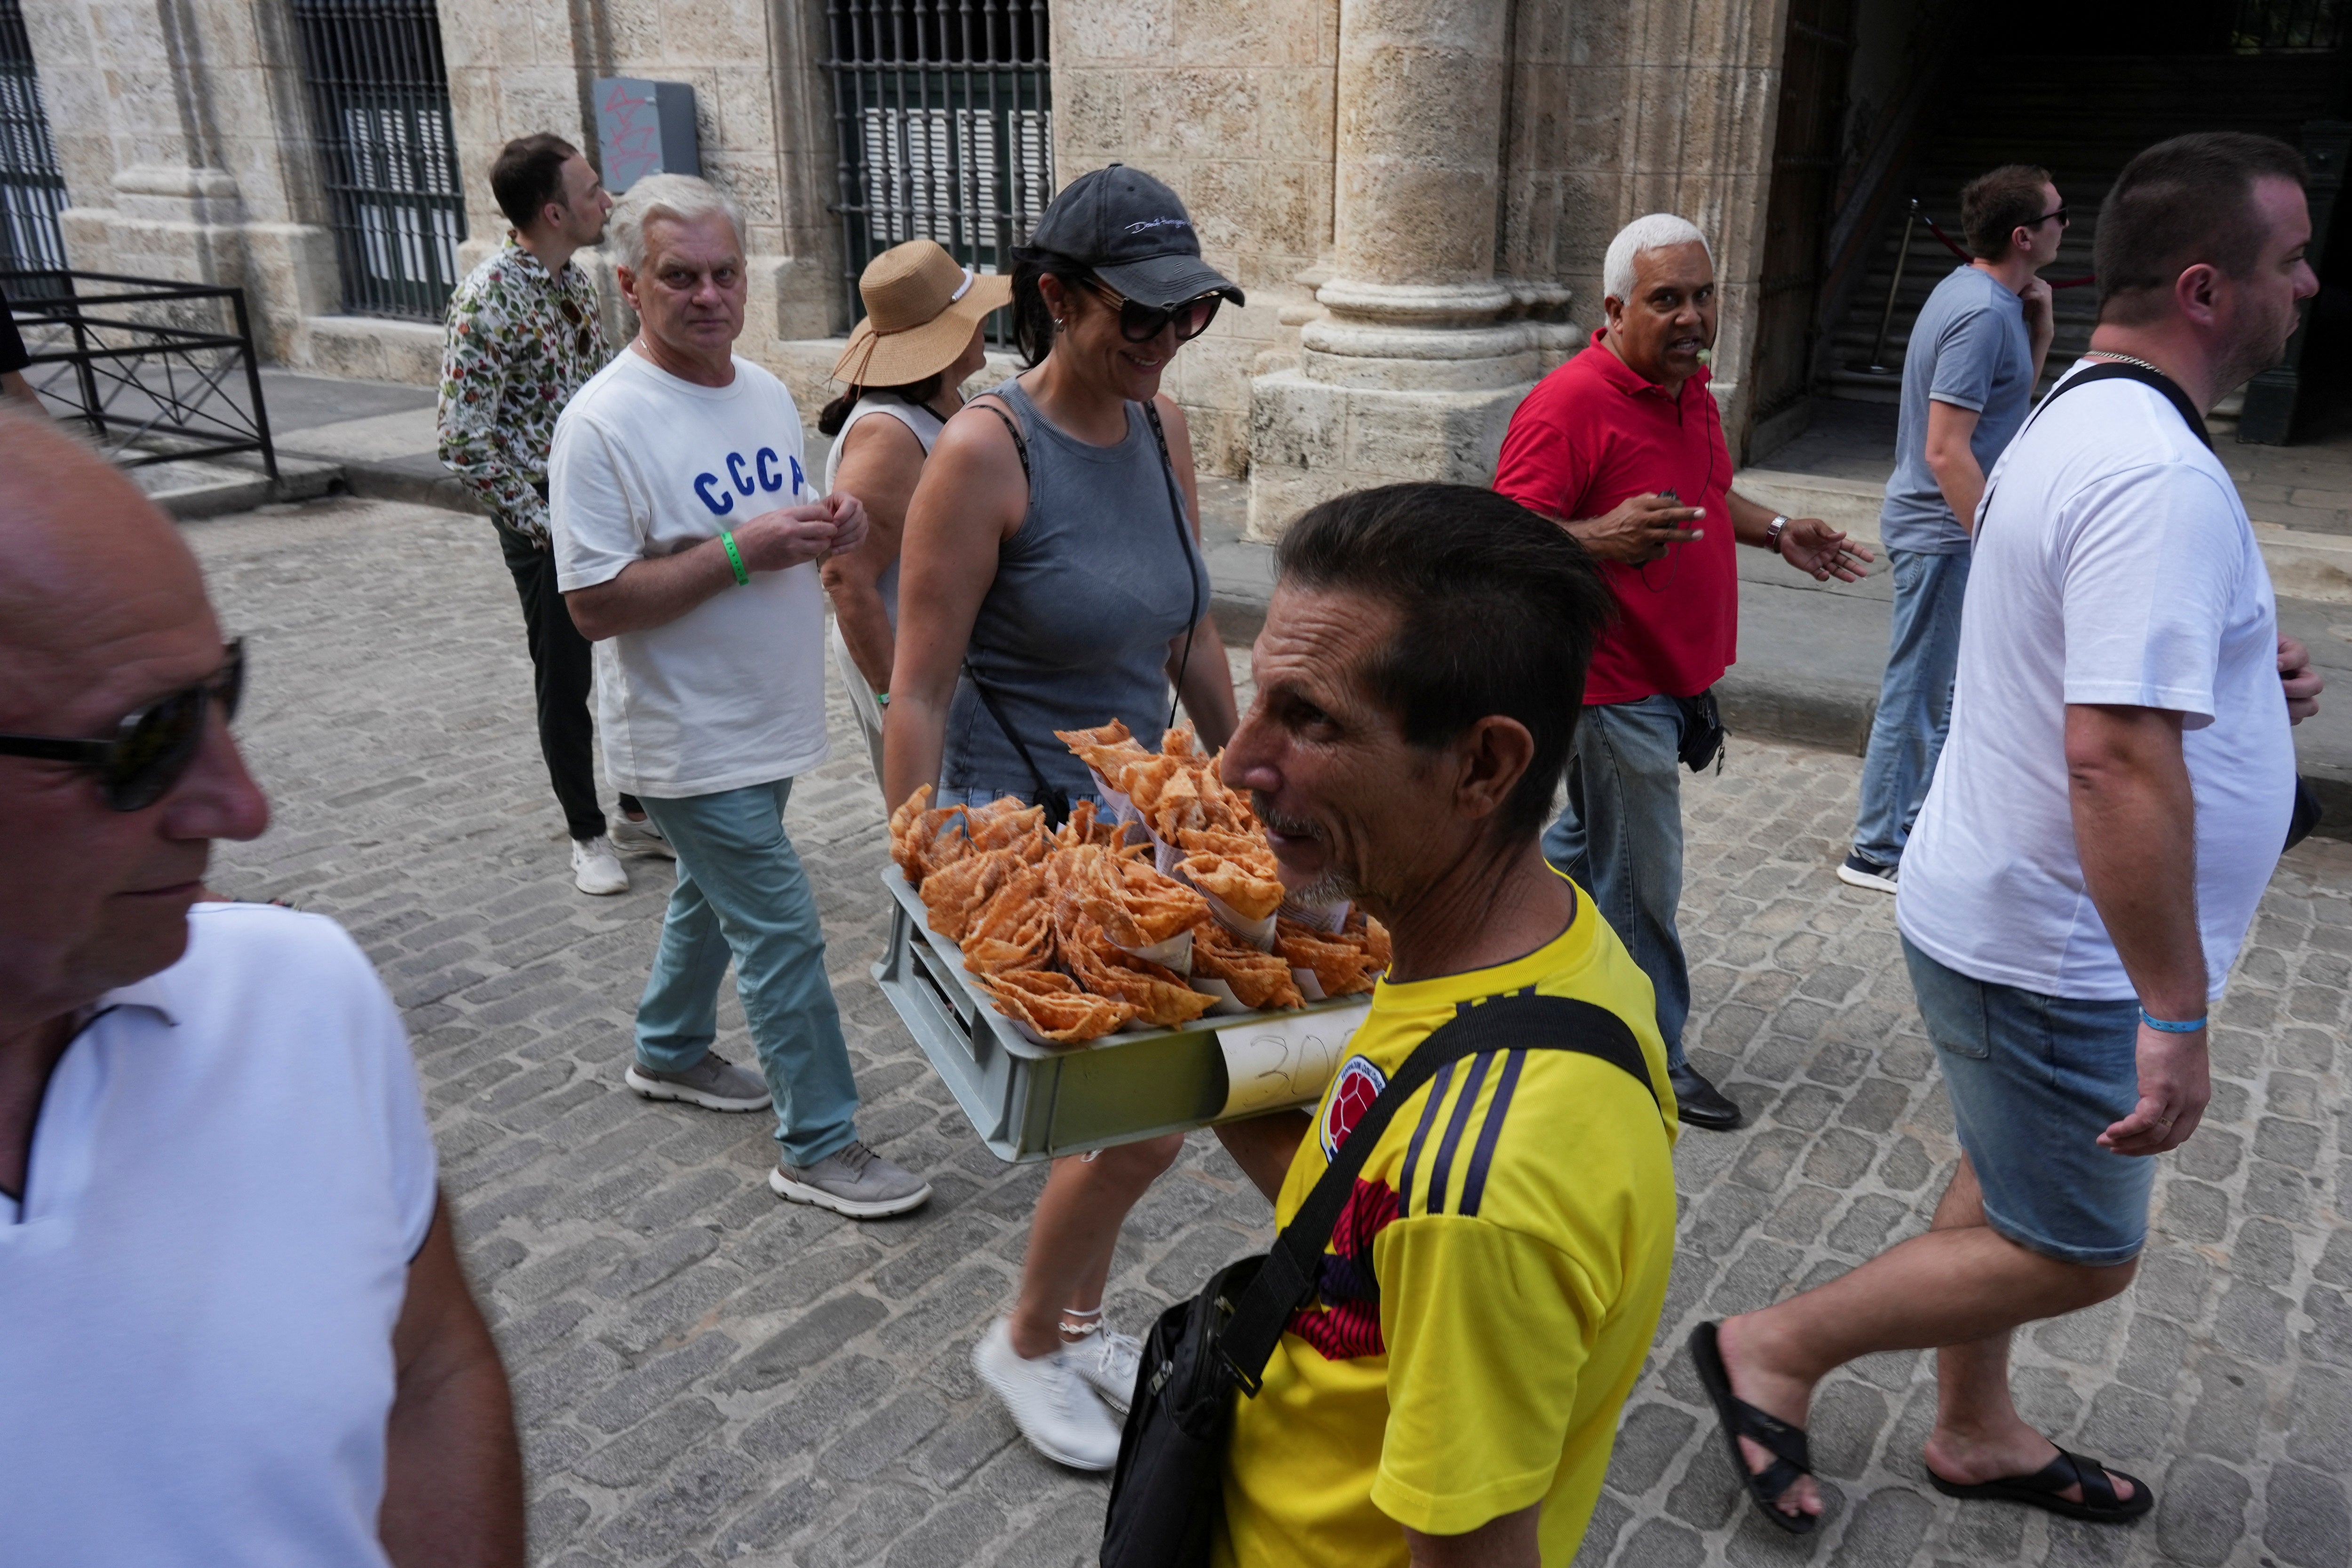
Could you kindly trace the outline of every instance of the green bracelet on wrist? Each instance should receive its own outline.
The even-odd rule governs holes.
[[[730,563],[738,585],[750,585],[751,576],[730,531],[722,531],[719,537]]]

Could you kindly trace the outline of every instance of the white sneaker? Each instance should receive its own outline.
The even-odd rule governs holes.
[[[1065,1349],[1036,1360],[1022,1358],[1010,1344],[1009,1320],[1001,1318],[992,1322],[972,1352],[974,1371],[998,1394],[1025,1438],[1041,1453],[1061,1464],[1087,1471],[1107,1471],[1115,1467],[1121,1430]]]
[[[1851,886],[1890,894],[1896,892],[1899,868],[1881,867],[1856,853],[1850,853],[1837,869],[1836,874],[1840,881]]]
[[[635,821],[617,814],[610,819],[610,837],[616,849],[625,849],[676,859],[676,852],[649,815],[644,821]]]
[[[1128,1415],[1139,1368],[1141,1344],[1138,1339],[1097,1324],[1081,1340],[1066,1342],[1063,1352],[1107,1405],[1121,1416]]]
[[[584,893],[599,896],[614,895],[626,891],[630,884],[627,876],[620,864],[609,837],[600,836],[588,840],[573,840],[572,846],[572,860],[577,888]]]

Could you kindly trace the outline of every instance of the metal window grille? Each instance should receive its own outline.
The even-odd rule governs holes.
[[[846,306],[852,321],[865,314],[856,282],[865,265],[882,250],[912,238],[931,237],[977,272],[1010,271],[1012,247],[1025,242],[1055,193],[1046,0],[829,0],[831,69],[835,85]],[[992,342],[1006,337],[1002,321],[992,323]]]
[[[2344,6],[2342,0],[2239,0],[2233,23],[2233,44],[2240,51],[2306,50],[2333,50],[2345,44]]]
[[[14,268],[42,270],[65,268],[67,261],[58,215],[67,204],[66,188],[49,128],[19,0],[0,0],[0,270]]]
[[[438,22],[433,0],[292,0],[315,109],[322,163],[348,310],[362,314],[439,320],[457,279],[457,249],[465,236],[466,220]]]

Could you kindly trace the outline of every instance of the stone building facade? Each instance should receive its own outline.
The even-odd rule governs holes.
[[[1933,7],[1833,0],[888,0],[898,13],[1011,10],[1049,16],[1052,163],[1064,177],[1115,159],[1151,170],[1186,195],[1211,258],[1244,284],[1250,299],[1176,360],[1170,388],[1190,412],[1204,468],[1251,481],[1253,532],[1272,538],[1301,507],[1339,489],[1401,477],[1486,479],[1511,406],[1598,323],[1602,250],[1622,222],[1653,209],[1683,213],[1713,238],[1723,299],[1715,384],[1732,430],[1745,429],[1788,49],[1832,9],[1836,27],[1875,29],[1883,56]],[[440,343],[435,322],[349,313],[294,0],[22,0],[69,200],[61,226],[75,267],[243,285],[267,355],[296,368],[400,381],[430,381]],[[782,373],[807,410],[830,395],[824,378],[851,322],[842,141],[860,133],[835,97],[840,17],[879,0],[436,0],[449,122],[463,186],[461,268],[504,236],[484,171],[507,137],[549,129],[593,146],[593,81],[615,74],[688,83],[695,89],[703,171],[739,200],[749,217],[754,291],[743,351]]]

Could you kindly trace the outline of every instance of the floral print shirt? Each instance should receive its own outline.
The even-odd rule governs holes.
[[[456,289],[448,307],[436,417],[439,458],[486,503],[498,521],[549,548],[547,506],[536,487],[543,485],[554,424],[570,397],[611,358],[593,288],[583,269],[570,262],[552,279],[536,257],[510,236],[503,247],[481,262]]]

